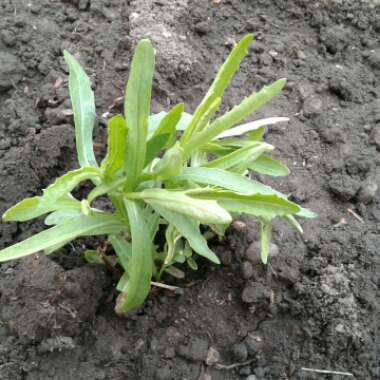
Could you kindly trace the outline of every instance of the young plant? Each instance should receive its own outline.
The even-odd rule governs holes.
[[[275,148],[262,140],[266,126],[289,120],[277,117],[260,120],[241,125],[237,125],[280,92],[286,83],[285,79],[281,79],[244,99],[240,104],[221,116],[214,117],[220,105],[224,92],[245,56],[254,36],[248,34],[236,45],[219,71],[209,90],[193,115],[185,113],[183,104],[176,105],[168,112],[150,115],[151,93],[155,59],[153,48],[149,40],[143,40],[137,45],[131,66],[124,102],[124,115],[115,115],[108,120],[108,152],[99,166],[93,150],[92,135],[96,117],[94,99],[90,81],[81,66],[71,54],[64,52],[64,57],[69,67],[69,86],[74,116],[77,152],[80,168],[69,172],[60,177],[43,191],[42,195],[24,199],[3,214],[4,221],[26,221],[48,213],[44,223],[51,227],[21,242],[0,251],[0,262],[23,257],[41,251],[49,254],[80,236],[106,235],[108,244],[112,246],[115,256],[106,255],[104,248],[85,252],[88,261],[117,266],[122,272],[117,288],[120,292],[116,306],[117,313],[125,313],[143,303],[149,293],[152,279],[159,280],[165,271],[178,276],[182,273],[173,264],[186,262],[193,269],[197,268],[195,253],[219,264],[219,258],[208,246],[205,235],[211,232],[222,235],[234,217],[246,213],[256,217],[260,225],[262,263],[267,263],[273,220],[278,217],[283,218],[302,232],[302,228],[294,217],[314,217],[313,213],[288,200],[287,196],[246,176],[249,171],[275,176],[288,175],[289,169],[268,154]],[[78,201],[71,193],[79,185],[88,179],[95,185],[86,198]],[[107,212],[96,207],[96,197],[107,196],[113,206],[113,212]],[[157,247],[155,238],[159,230],[166,242]],[[181,138],[176,139],[177,131],[182,131]]]

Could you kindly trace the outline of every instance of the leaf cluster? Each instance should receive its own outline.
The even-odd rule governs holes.
[[[236,45],[219,71],[209,90],[192,116],[185,112],[183,103],[178,104],[167,112],[151,115],[150,108],[155,59],[154,49],[148,39],[138,42],[132,61],[124,101],[124,115],[116,115],[107,120],[108,137],[107,154],[99,165],[94,154],[92,134],[96,118],[94,96],[89,78],[74,56],[65,51],[64,57],[69,67],[69,86],[74,116],[77,152],[80,168],[69,172],[58,178],[39,195],[22,200],[3,214],[4,221],[26,221],[46,214],[45,223],[49,228],[21,242],[0,251],[0,262],[19,258],[43,250],[47,255],[80,236],[107,235],[107,241],[114,251],[114,260],[101,249],[85,252],[87,261],[101,263],[109,262],[123,270],[117,288],[121,295],[117,301],[116,312],[125,313],[141,304],[149,293],[152,279],[160,279],[164,271],[178,276],[177,263],[186,263],[193,269],[197,269],[197,254],[217,264],[220,258],[207,246],[207,231],[222,236],[233,218],[245,213],[255,216],[259,222],[261,235],[261,255],[263,263],[267,262],[273,222],[274,218],[283,218],[302,232],[301,226],[295,217],[314,217],[313,213],[290,201],[287,196],[247,176],[249,171],[272,176],[283,176],[289,174],[288,168],[269,154],[275,148],[262,140],[267,126],[288,120],[287,118],[275,117],[239,124],[252,113],[267,103],[282,90],[286,81],[281,79],[252,94],[223,115],[216,117],[224,93],[247,52],[253,36],[248,34]],[[95,185],[85,199],[78,200],[71,194],[81,183],[90,180]],[[108,197],[113,206],[113,213],[96,207],[96,199],[102,196]],[[164,244],[155,245],[157,233],[164,237]]]

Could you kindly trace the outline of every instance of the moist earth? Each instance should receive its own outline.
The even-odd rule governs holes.
[[[64,48],[77,56],[90,75],[96,95],[98,114],[95,140],[99,155],[104,152],[106,116],[122,111],[120,106],[134,44],[143,37],[149,37],[157,48],[157,71],[154,82],[153,109],[157,113],[183,100],[192,113],[233,44],[246,33],[255,33],[256,39],[223,101],[225,111],[245,96],[280,77],[289,78],[284,93],[251,118],[270,116],[290,116],[289,126],[274,126],[267,134],[267,140],[277,147],[276,153],[293,171],[287,178],[258,178],[290,195],[292,199],[318,212],[319,218],[302,222],[304,234],[300,235],[281,222],[276,222],[269,266],[258,263],[256,222],[246,216],[229,230],[224,240],[213,244],[222,261],[221,267],[200,261],[200,269],[180,281],[167,277],[164,282],[181,287],[177,294],[155,288],[143,306],[123,319],[113,314],[114,279],[102,268],[84,263],[81,255],[86,246],[94,248],[100,242],[96,239],[78,240],[52,257],[39,255],[0,265],[0,380],[132,379],[187,380],[341,379],[350,378],[374,380],[380,378],[379,292],[380,278],[380,200],[378,188],[380,184],[380,5],[378,1],[300,0],[245,1],[231,0],[67,0],[1,0],[0,13],[0,212],[27,196],[35,195],[55,177],[76,166],[72,116],[67,85],[67,69],[62,56]],[[0,243],[3,248],[44,228],[41,220],[28,223],[1,223]],[[331,371],[327,375],[313,370]]]

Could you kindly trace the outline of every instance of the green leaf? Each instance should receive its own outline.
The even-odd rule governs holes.
[[[104,264],[104,262],[101,254],[96,250],[86,250],[84,253],[84,257],[87,262],[91,264]]]
[[[240,104],[236,106],[230,111],[226,113],[217,119],[202,131],[196,134],[188,141],[183,145],[186,157],[195,147],[200,148],[205,144],[209,142],[226,130],[227,130],[241,121],[271,100],[276,95],[282,90],[286,83],[286,79],[281,79],[268,86],[264,86],[264,88],[257,93],[254,93],[250,96],[244,99]]]
[[[261,259],[264,264],[267,264],[270,247],[270,245],[272,237],[272,222],[267,220],[261,220],[260,223],[260,247]]]
[[[62,224],[67,222],[68,220],[82,215],[82,210],[80,209],[62,209],[64,210],[60,210],[53,212],[46,217],[44,221],[44,224],[48,226]]]
[[[99,214],[84,216],[71,219],[69,223],[61,224],[41,232],[23,241],[0,251],[0,262],[6,261],[23,257],[37,252],[72,240],[79,236],[98,235],[121,232],[125,227],[123,221],[114,215],[97,213]]]
[[[81,167],[90,166],[97,167],[97,165],[93,149],[92,134],[96,117],[94,95],[91,86],[91,82],[81,66],[75,58],[71,54],[64,50],[64,58],[69,67],[69,86],[70,94],[74,116],[76,141],[76,145],[79,163]]]
[[[153,177],[157,180],[164,180],[169,179],[174,176],[178,175],[182,172],[183,168],[183,150],[178,141],[176,144],[166,151],[163,157],[158,162],[155,166],[153,172]]]
[[[222,98],[225,90],[228,86],[234,75],[239,68],[242,61],[247,54],[249,46],[253,38],[253,34],[249,34],[242,38],[235,46],[222,66],[219,70],[213,82],[204,98],[195,111],[194,116],[189,126],[186,130],[181,139],[181,144],[186,145],[194,133],[198,132],[198,123],[204,115],[214,103],[217,98]],[[191,147],[198,146],[196,144]]]
[[[3,221],[26,221],[38,217],[42,215],[53,211],[62,209],[67,210],[81,210],[81,203],[72,197],[70,196],[65,196],[60,199],[52,201],[46,199],[45,197],[36,196],[31,198],[27,198],[21,201],[6,211],[3,215]]]
[[[251,132],[263,127],[276,124],[282,122],[286,122],[290,119],[286,117],[270,117],[272,118],[267,118],[254,121],[226,130],[214,138],[218,139],[223,138],[237,136]]]
[[[199,230],[199,224],[192,219],[184,215],[179,214],[175,212],[170,211],[159,206],[152,206],[158,213],[178,230],[187,240],[190,246],[195,252],[204,257],[217,264],[220,264],[220,260],[213,251],[209,249],[206,239],[202,235]]]
[[[117,191],[119,190],[121,191],[126,182],[126,178],[122,177],[123,178],[118,178],[118,177],[111,180],[107,180],[103,181],[97,186],[93,189],[90,192],[87,199],[90,204],[94,199],[98,197],[108,193],[112,193]]]
[[[276,177],[281,176],[285,176],[289,175],[290,171],[287,166],[280,161],[274,159],[269,156],[265,155],[261,155],[255,160],[250,164],[249,163],[248,168],[256,172],[261,174],[268,175]]]
[[[292,227],[296,229],[299,233],[303,234],[303,229],[299,222],[296,219],[293,215],[286,215],[285,218]]]
[[[222,190],[201,190],[197,195],[195,191],[191,193],[193,197],[198,197],[202,199],[211,199],[215,200],[225,209],[231,212],[240,214],[243,213],[252,214],[256,216],[271,219],[277,216],[284,216],[290,214],[295,214],[300,211],[300,207],[296,204],[277,195],[261,194],[257,193],[255,194],[245,194]]]
[[[226,155],[216,159],[203,164],[202,167],[214,168],[223,169],[228,169],[246,162],[247,166],[251,161],[253,161],[263,153],[274,149],[273,146],[266,143],[252,142],[251,145],[238,149]]]
[[[128,213],[131,228],[132,244],[132,253],[128,265],[128,281],[127,285],[124,289],[125,296],[122,303],[116,306],[117,313],[126,313],[130,310],[135,308],[144,302],[149,293],[152,275],[153,266],[152,255],[152,247],[149,238],[149,231],[146,225],[141,207],[136,201],[125,201],[125,205]]]
[[[305,208],[301,208],[301,209],[297,214],[297,216],[305,218],[314,218],[318,216],[318,214],[310,210]]]
[[[155,131],[159,126],[161,122],[167,114],[167,112],[163,111],[159,112],[161,113],[154,114],[149,117],[148,132],[148,138],[152,137]],[[179,131],[183,131],[187,128],[193,117],[194,116],[188,113],[184,112],[183,112],[181,117],[179,121],[176,126],[176,130]]]
[[[127,140],[127,136],[128,130],[127,125],[122,115],[116,115],[111,118],[108,122],[107,126],[108,132],[108,145],[107,154],[101,165],[102,171],[103,169],[105,177],[111,177],[119,170],[125,166],[126,154]]]
[[[154,50],[149,40],[141,40],[137,45],[134,56],[132,60],[128,83],[126,90],[124,108],[126,122],[129,129],[128,134],[127,153],[126,170],[128,177],[128,183],[129,189],[134,189],[145,164],[148,123],[148,119],[150,111],[151,95],[155,59],[154,56]]]
[[[158,157],[162,149],[164,149],[170,138],[170,134],[158,134],[160,135],[153,136],[147,143],[147,147],[146,156],[145,160],[144,167],[148,166],[154,159]]]
[[[54,183],[48,186],[43,192],[43,198],[50,201],[54,201],[60,198],[69,193],[77,186],[82,182],[88,180],[92,180],[96,183],[102,179],[102,173],[99,168],[89,167],[83,167],[83,168],[71,171],[56,179]]]
[[[128,273],[129,269],[129,265],[132,255],[132,247],[131,243],[127,242],[125,238],[120,235],[109,235],[108,239],[112,246],[119,260],[121,266],[123,267],[124,271]]]
[[[168,134],[170,137],[169,144],[163,147],[168,147],[175,141],[176,127],[182,117],[184,110],[184,103],[179,103],[170,110],[163,118],[160,122],[157,128],[153,133],[153,137],[163,134]]]
[[[156,188],[154,189],[147,189],[140,192],[126,194],[126,197],[130,199],[141,199],[155,208],[157,207],[185,215],[195,219],[202,223],[209,224],[229,224],[232,220],[230,214],[217,204],[217,202],[213,200],[202,200],[187,196],[183,191],[170,191],[163,189]]]
[[[280,195],[286,198],[286,196],[267,186],[257,181],[248,178],[240,174],[228,172],[229,171],[214,168],[198,167],[196,168],[185,168],[181,175],[173,178],[171,180],[183,181],[185,180],[207,185],[219,186],[223,188],[237,192],[250,194],[254,193],[269,194],[275,194]]]

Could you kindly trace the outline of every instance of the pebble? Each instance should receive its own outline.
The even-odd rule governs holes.
[[[368,57],[368,62],[372,68],[380,70],[380,49],[377,49],[372,52],[371,53]]]
[[[158,380],[167,380],[172,379],[172,371],[170,367],[169,366],[165,366],[165,367],[157,369],[155,375],[155,379]]]
[[[237,343],[232,346],[232,352],[234,356],[237,361],[242,362],[246,361],[248,357],[248,351],[246,345],[243,343]]]
[[[219,352],[214,347],[210,347],[207,354],[206,364],[209,365],[213,365],[221,361],[221,356]]]
[[[190,342],[188,346],[182,345],[178,346],[177,349],[177,354],[180,356],[192,361],[206,361],[208,352],[208,342],[205,340],[199,338],[195,338],[190,341]]]
[[[245,254],[246,259],[250,261],[253,264],[257,264],[261,263],[260,248],[260,242],[254,242],[249,245],[249,246],[246,251]],[[279,253],[279,249],[277,245],[271,242],[269,252],[269,257],[272,258],[276,257]]]
[[[249,356],[255,356],[262,350],[263,342],[261,337],[255,335],[249,334],[245,340],[245,342],[248,352]]]
[[[12,31],[8,30],[3,30],[1,33],[1,39],[4,43],[6,46],[11,47],[15,46],[16,42],[16,37],[14,33]]]
[[[254,273],[253,267],[251,262],[247,261],[243,261],[241,265],[241,269],[242,275],[244,279],[249,279],[253,277]]]
[[[249,304],[252,303],[258,303],[267,300],[269,297],[268,291],[262,284],[257,282],[252,282],[254,283],[247,284],[242,293],[242,301]]]
[[[319,96],[315,95],[311,95],[305,99],[303,106],[303,115],[309,118],[313,118],[316,117],[322,113],[323,108],[323,104],[322,100]]]
[[[242,367],[241,368],[239,372],[240,375],[246,376],[251,374],[251,369],[249,365]]]
[[[248,376],[246,380],[257,380],[257,377],[254,375],[252,374]]]
[[[365,181],[362,185],[360,190],[358,194],[358,199],[359,201],[365,203],[363,204],[368,204],[372,202],[376,195],[378,188],[378,186],[376,182],[371,179]]]

